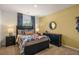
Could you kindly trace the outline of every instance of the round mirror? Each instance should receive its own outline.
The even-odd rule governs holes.
[[[51,30],[52,28],[53,30],[56,29],[56,25],[57,26],[55,22],[54,21],[50,22],[49,26]]]

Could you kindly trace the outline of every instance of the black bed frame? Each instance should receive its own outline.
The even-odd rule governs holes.
[[[28,46],[25,46],[24,51],[24,55],[33,55],[47,48],[49,48],[49,40],[48,40],[46,41],[45,41],[38,43]]]
[[[49,48],[49,40],[48,40],[46,41],[45,41],[38,43],[28,46],[25,46],[24,51],[24,55],[33,55],[47,48]],[[20,28],[19,29],[16,25],[16,38],[18,34],[18,30],[20,30]],[[22,27],[21,30],[26,30],[23,28]]]

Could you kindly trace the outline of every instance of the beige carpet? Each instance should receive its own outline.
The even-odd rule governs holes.
[[[50,48],[44,50],[36,54],[39,55],[79,55],[79,51],[77,51],[64,47],[57,47],[53,45],[51,46],[50,47]]]
[[[79,51],[76,51],[68,48],[62,47],[58,47],[51,45],[50,48],[44,50],[34,55],[79,55]],[[19,49],[17,45],[13,46],[5,47],[0,48],[0,55],[19,55]]]
[[[13,45],[15,46],[4,47],[0,48],[0,55],[18,55],[19,53],[19,49],[17,45]]]

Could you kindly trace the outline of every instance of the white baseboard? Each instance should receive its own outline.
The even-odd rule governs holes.
[[[66,45],[63,44],[63,46],[74,50],[79,51],[79,49],[77,48]]]

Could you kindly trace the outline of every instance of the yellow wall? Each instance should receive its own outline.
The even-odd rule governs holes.
[[[69,8],[63,10],[53,14],[48,15],[48,16],[42,17],[41,16],[40,21],[39,25],[40,24],[39,26],[40,32],[45,32],[45,30],[47,30],[52,33],[62,34],[62,40],[63,44],[67,45],[72,47],[79,48],[79,32],[77,32],[76,28],[75,30],[76,26],[76,21],[75,17],[78,16],[79,16],[79,5],[74,5],[76,6],[73,6]],[[50,24],[48,23],[52,21],[55,21],[57,24],[57,28],[54,30],[50,30],[48,26],[50,26],[47,24]]]

